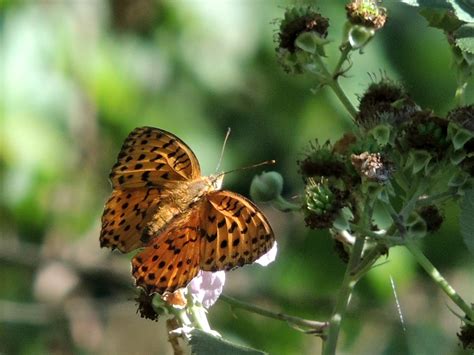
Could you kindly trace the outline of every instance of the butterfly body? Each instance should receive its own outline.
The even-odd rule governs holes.
[[[138,285],[151,293],[171,292],[186,285],[201,270],[207,271],[228,270],[251,263],[269,250],[274,242],[273,232],[263,213],[250,201],[241,195],[221,189],[223,173],[203,178],[200,173],[199,162],[190,148],[177,137],[168,132],[153,127],[141,127],[132,131],[125,141],[110,175],[114,189],[104,209],[100,240],[101,246],[128,252],[138,248],[144,248],[132,260],[132,273]]]

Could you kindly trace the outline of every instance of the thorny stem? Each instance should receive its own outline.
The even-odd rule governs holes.
[[[408,239],[405,245],[406,247],[411,253],[427,273],[433,280],[459,308],[465,312],[469,319],[474,319],[474,311],[459,295],[443,276],[439,272],[426,256],[422,252],[418,246]]]
[[[254,305],[241,301],[227,295],[221,294],[219,299],[227,303],[232,307],[238,308],[254,313],[267,317],[287,322],[291,325],[303,327],[310,328],[312,334],[317,333],[323,333],[324,329],[328,326],[328,322],[323,322],[305,319],[281,313],[278,313],[264,309]]]

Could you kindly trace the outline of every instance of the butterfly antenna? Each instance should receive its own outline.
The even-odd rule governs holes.
[[[268,160],[263,162],[262,162],[248,166],[243,167],[231,170],[218,174],[218,176],[226,175],[227,174],[237,171],[245,170],[261,166],[266,165],[271,165],[276,163],[276,161],[274,160]]]
[[[228,127],[226,135],[224,141],[221,151],[220,155],[216,169],[216,173],[220,168],[224,153],[227,141],[229,137],[231,132],[231,129],[232,128]]]

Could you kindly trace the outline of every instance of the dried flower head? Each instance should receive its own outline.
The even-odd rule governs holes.
[[[358,155],[351,155],[351,160],[352,164],[361,177],[371,181],[382,183],[386,182],[390,178],[391,172],[390,164],[384,161],[384,159],[380,153],[373,153],[365,152]]]
[[[295,42],[298,36],[304,32],[313,32],[322,38],[326,38],[328,33],[329,21],[319,13],[309,8],[293,8],[289,9],[285,12],[284,19],[281,21],[278,36],[279,44],[278,49],[285,49],[292,53],[294,53],[297,49]]]
[[[369,129],[381,123],[388,123],[396,127],[408,120],[413,113],[419,110],[416,104],[405,91],[403,87],[386,78],[382,78],[379,82],[372,83],[364,94],[360,99],[359,112],[356,118],[359,125],[364,128]]]
[[[341,155],[335,153],[328,140],[322,147],[316,140],[314,143],[310,141],[310,146],[303,160],[298,160],[297,163],[299,167],[299,172],[303,177],[304,180],[314,177],[330,177],[341,178],[347,174],[346,166]]]
[[[283,68],[288,73],[292,73],[296,74],[303,73],[307,64],[311,62],[309,55],[300,49],[296,44],[298,37],[303,34],[308,33],[312,39],[318,42],[324,43],[328,33],[329,21],[319,13],[309,7],[305,8],[295,8],[287,9],[284,16],[284,19],[280,21],[279,31],[277,37],[278,46],[276,47],[278,61]]]

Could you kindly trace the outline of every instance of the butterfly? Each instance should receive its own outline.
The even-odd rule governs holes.
[[[224,173],[208,176],[201,176],[199,161],[190,148],[178,137],[161,129],[150,127],[141,127],[133,130],[125,140],[110,175],[113,191],[104,208],[100,238],[100,247],[108,247],[126,253],[139,248],[143,248],[132,260],[132,272],[137,285],[150,294],[172,292],[187,285],[201,270],[206,271],[230,270],[237,267],[252,263],[272,248],[275,238],[268,220],[255,204],[243,196],[227,190],[221,190]]]

